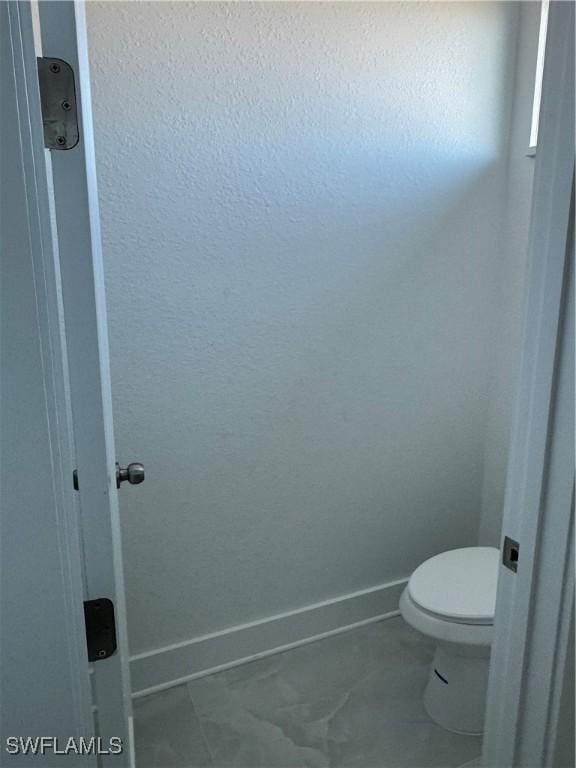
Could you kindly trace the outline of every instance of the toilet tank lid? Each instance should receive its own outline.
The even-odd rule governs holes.
[[[494,620],[499,561],[499,551],[492,547],[472,547],[446,551],[427,560],[416,569],[409,580],[408,589],[411,598],[425,610],[456,621],[490,623]]]

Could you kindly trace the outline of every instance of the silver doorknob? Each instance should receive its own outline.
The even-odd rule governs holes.
[[[123,468],[116,462],[116,482],[117,488],[120,488],[122,482],[127,481],[133,485],[142,483],[145,478],[144,466],[141,463],[135,462],[130,464],[125,468]]]

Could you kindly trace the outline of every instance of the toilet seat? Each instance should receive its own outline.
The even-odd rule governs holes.
[[[492,547],[470,547],[448,551],[435,556],[422,563],[413,573],[408,584],[407,591],[412,603],[426,614],[448,622],[470,625],[492,625],[494,620],[499,560],[499,551]]]
[[[494,628],[493,624],[466,623],[455,621],[430,613],[415,603],[410,596],[407,586],[401,596],[399,605],[401,614],[406,622],[419,632],[438,641],[461,645],[462,649],[466,648],[489,649],[492,642]]]

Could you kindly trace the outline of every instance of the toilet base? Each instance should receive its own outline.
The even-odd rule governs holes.
[[[440,642],[437,647],[424,697],[424,704],[427,712],[432,720],[444,728],[457,733],[471,735],[482,735],[484,728],[484,723],[490,652],[489,647],[467,646],[450,643]]]

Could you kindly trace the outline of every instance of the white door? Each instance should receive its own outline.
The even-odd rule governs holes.
[[[520,545],[516,563],[500,568],[483,756],[485,768],[567,765],[555,762],[555,756],[569,750],[574,724],[563,725],[570,716],[563,712],[563,683],[573,683],[574,643],[572,636],[574,595],[574,124],[575,99],[574,94],[574,4],[557,1],[550,5],[530,230],[528,285],[521,370],[509,464],[502,534]]]
[[[2,74],[2,382],[1,393],[2,439],[2,722],[1,763],[24,765],[132,765],[131,707],[105,308],[91,124],[89,84],[82,4],[63,2],[30,3],[0,3]],[[73,148],[45,150],[36,55],[64,60],[74,71],[80,141]],[[92,655],[99,658],[89,665],[84,615],[85,601],[105,600],[114,604],[116,641],[109,631],[96,640]],[[68,736],[101,737],[92,748],[101,753],[98,759],[83,755],[74,760],[74,746],[65,758],[55,750],[66,748]],[[44,754],[12,755],[6,737],[58,737],[56,745],[45,742],[33,749]],[[61,79],[67,67],[54,65],[49,75]],[[74,106],[58,96],[66,114],[74,113]],[[78,473],[79,491],[73,489],[73,469]],[[98,616],[109,602],[96,605]],[[118,755],[118,739],[122,739],[123,751]]]

